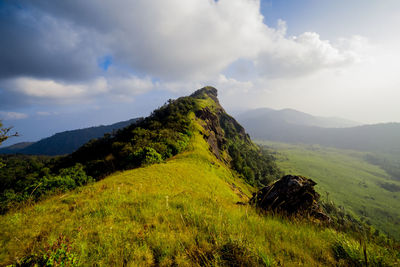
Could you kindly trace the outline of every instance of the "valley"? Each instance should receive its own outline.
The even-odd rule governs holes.
[[[380,167],[367,162],[366,157],[372,153],[324,147],[319,145],[289,144],[264,141],[258,141],[258,143],[269,148],[276,152],[277,164],[285,173],[307,176],[317,182],[316,188],[320,193],[325,201],[333,201],[358,218],[391,235],[398,239],[400,238],[400,190],[390,190],[400,186],[400,181],[392,179],[392,177]]]

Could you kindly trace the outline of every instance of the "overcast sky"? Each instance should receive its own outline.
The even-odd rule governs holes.
[[[277,108],[292,108],[315,115],[341,117],[365,123],[400,121],[400,48],[400,0],[340,0],[330,1],[310,0],[298,1],[290,0],[115,0],[111,1],[89,0],[54,1],[50,0],[21,1],[17,0],[0,0],[0,118],[6,126],[13,125],[22,136],[6,142],[5,145],[22,141],[34,141],[60,131],[111,123],[136,117],[145,116],[168,99],[186,95],[206,85],[215,86],[219,91],[221,102],[228,111],[234,114],[246,109],[264,107]]]

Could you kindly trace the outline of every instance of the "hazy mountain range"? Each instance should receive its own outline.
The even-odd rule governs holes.
[[[238,121],[242,124],[252,137],[256,139],[292,143],[318,144],[340,148],[368,151],[400,152],[400,123],[386,123],[367,125],[359,125],[358,123],[343,119],[318,117],[290,109],[279,110],[265,109],[256,109],[241,114],[237,116]]]
[[[260,108],[246,111],[240,114],[237,118],[241,121],[255,121],[253,120],[262,121],[266,121],[270,123],[284,123],[298,125],[313,126],[325,128],[340,128],[358,126],[363,124],[361,123],[341,118],[331,117],[323,117],[315,116],[299,111],[292,109],[286,109],[278,110],[267,108]]]

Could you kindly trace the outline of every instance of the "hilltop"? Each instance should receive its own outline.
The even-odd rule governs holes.
[[[372,265],[394,265],[399,263],[400,256],[391,242],[384,239],[364,239],[351,233],[340,232],[332,228],[305,220],[261,213],[251,205],[244,205],[258,188],[271,182],[280,175],[271,155],[263,151],[253,143],[242,127],[219,105],[216,88],[206,87],[189,96],[170,101],[149,116],[111,135],[89,142],[75,152],[52,163],[51,171],[62,176],[66,169],[81,166],[95,181],[71,191],[64,191],[38,199],[38,202],[12,209],[0,217],[0,266],[17,262],[26,264],[61,261],[73,265],[140,266],[286,266],[290,265],[331,266],[362,265],[366,260]]]

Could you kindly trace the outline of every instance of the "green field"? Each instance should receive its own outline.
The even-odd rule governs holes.
[[[318,145],[296,145],[272,142],[268,142],[260,141],[259,143],[267,146],[276,151],[277,162],[279,166],[285,173],[301,175],[311,178],[319,184],[315,187],[321,193],[322,199],[328,199],[333,201],[338,205],[343,206],[345,210],[370,223],[376,228],[389,234],[397,239],[400,239],[400,193],[397,189],[400,185],[400,181],[393,180],[389,174],[379,167],[369,163],[364,159],[369,153],[323,147]]]

